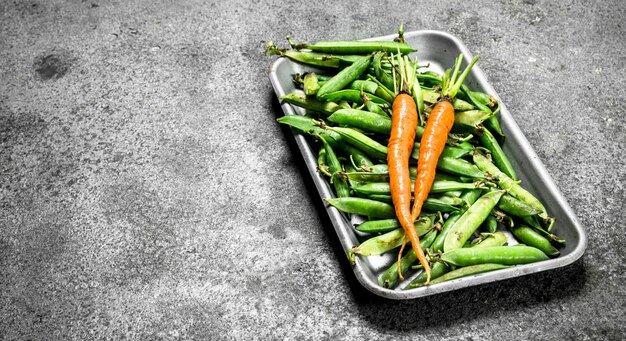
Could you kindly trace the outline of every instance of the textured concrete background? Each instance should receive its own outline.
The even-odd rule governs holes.
[[[189,339],[447,339],[621,339],[626,332],[625,241],[626,128],[625,123],[626,6],[623,0],[599,3],[515,1],[502,4],[428,1],[419,3],[362,1],[352,4],[318,1],[299,2],[107,1],[25,1],[0,1],[0,339]],[[481,57],[480,65],[524,132],[587,230],[590,245],[583,259],[568,268],[417,300],[396,302],[374,297],[358,285],[344,256],[288,130],[274,122],[281,113],[267,76],[271,58],[263,56],[261,40],[281,41],[289,34],[302,41],[335,38],[353,39],[395,33],[401,20],[408,30],[434,29],[452,32]]]

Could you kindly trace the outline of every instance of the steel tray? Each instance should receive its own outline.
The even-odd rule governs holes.
[[[378,278],[397,257],[390,255],[367,257],[357,257],[353,270],[359,282],[372,293],[391,299],[412,299],[468,287],[562,267],[572,263],[581,257],[585,250],[587,242],[586,235],[575,215],[523,134],[504,105],[501,106],[500,119],[502,128],[507,137],[503,147],[525,188],[537,196],[544,204],[550,214],[557,218],[553,231],[568,242],[558,258],[485,273],[420,288],[405,288],[418,273],[413,274],[397,287],[392,289],[382,288],[378,283]],[[444,67],[451,67],[459,53],[464,53],[466,65],[473,56],[459,39],[445,32],[425,30],[405,33],[404,37],[407,43],[417,50],[416,55],[420,64],[429,63],[429,69],[439,72],[443,72]],[[278,97],[297,90],[292,81],[292,74],[310,71],[323,72],[322,70],[295,63],[285,58],[279,58],[271,65],[270,79]],[[354,219],[326,204],[327,211],[347,257],[347,250],[360,243],[362,235],[353,228]],[[315,153],[305,136],[296,134],[295,139],[318,191],[320,199],[334,197],[333,191],[328,181],[317,172]],[[488,93],[499,98],[478,66],[474,66],[466,81],[470,88]],[[285,115],[304,114],[302,109],[283,103],[281,107]],[[397,35],[389,35],[366,40],[393,40]],[[510,242],[515,243],[509,233]]]

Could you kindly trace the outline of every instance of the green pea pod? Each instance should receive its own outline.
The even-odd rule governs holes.
[[[510,195],[504,194],[496,206],[504,212],[513,216],[521,217],[532,216],[536,215],[542,212],[542,211]]]
[[[546,260],[549,258],[539,249],[533,247],[522,245],[517,246],[501,246],[478,248],[460,248],[447,251],[441,256],[441,260],[449,264],[462,267],[480,264],[492,263],[508,265],[513,265],[526,264]]]
[[[398,262],[394,261],[391,265],[381,276],[378,281],[381,286],[388,288],[395,286],[397,283],[399,278],[398,269]],[[400,272],[404,274],[417,259],[417,256],[414,251],[413,248],[409,248],[409,251],[401,258],[400,263]],[[437,230],[432,230],[422,238],[420,238],[420,243],[422,248],[424,249],[428,248],[435,238],[437,234]]]
[[[342,166],[335,153],[329,143],[322,139],[326,153],[326,158],[328,165],[328,169],[331,174],[331,183],[333,184],[337,197],[350,197],[350,189],[345,179],[338,175],[343,171]]]
[[[483,221],[482,227],[486,230],[491,233],[495,233],[497,229],[497,222],[496,218],[492,215],[488,215],[484,222]]]
[[[372,112],[354,109],[341,109],[336,111],[328,117],[329,121],[342,125],[353,127],[376,133],[387,134],[391,131],[391,119]]]
[[[443,156],[438,159],[437,169],[444,171],[448,173],[457,175],[464,176],[476,179],[485,179],[486,177],[485,173],[482,171],[475,165],[463,159],[458,158],[454,158]]]
[[[468,111],[476,109],[472,104],[463,100],[458,98],[454,98],[452,102],[453,103],[453,107],[455,111]],[[421,93],[423,97],[424,102],[427,102],[433,104],[438,102],[442,95],[438,92],[426,90],[422,90]]]
[[[443,252],[448,252],[455,249],[461,248],[474,232],[487,217],[495,206],[502,195],[505,191],[493,191],[485,194],[478,199],[456,222],[447,235],[444,244]]]
[[[337,147],[343,151],[347,155],[348,155],[357,167],[365,167],[367,168],[373,166],[374,164],[365,153],[358,149],[346,143],[340,143]]]
[[[382,173],[376,172],[351,172],[346,174],[348,179],[359,182],[389,182],[389,172]]]
[[[398,247],[401,245],[405,237],[405,232],[403,228],[399,228],[388,232],[368,239],[359,245],[351,249],[350,251],[353,255],[370,256],[380,255]],[[352,259],[354,256],[348,256]]]
[[[471,91],[470,90],[469,95],[471,95],[473,99],[486,106],[492,109],[494,107],[497,105],[497,101],[494,97],[482,92],[476,91]]]
[[[466,189],[483,188],[483,184],[479,182],[471,183],[466,183],[444,180],[440,180],[438,181],[434,181],[431,187],[430,193],[444,193],[449,191]],[[364,194],[390,194],[391,191],[389,182],[369,182],[354,188],[356,192]],[[462,203],[454,202],[455,205],[462,205]],[[413,184],[411,190],[414,191]]]
[[[402,227],[397,219],[392,218],[390,219],[376,220],[372,220],[366,221],[357,226],[356,230],[367,233],[383,233],[391,231]],[[425,234],[433,228],[434,218],[433,216],[420,216],[420,218],[415,221],[414,225],[418,236]]]
[[[303,84],[303,88],[305,95],[310,96],[315,96],[320,87],[316,74],[311,72],[312,73],[307,73],[304,77]]]
[[[369,156],[377,160],[385,160],[388,151],[387,147],[381,144],[373,139],[358,131],[350,128],[338,127],[328,127],[325,129],[335,132],[341,136],[345,141],[364,152]]]
[[[471,110],[465,111],[455,112],[455,116],[454,123],[452,129],[453,132],[465,132],[478,133],[482,130],[481,124],[489,117],[494,114],[478,110]]]
[[[525,224],[531,227],[537,231],[539,233],[551,241],[557,243],[561,244],[565,244],[567,242],[556,235],[549,232],[542,228],[536,218],[538,217],[534,216],[525,216],[523,217],[519,217],[519,221],[520,220]]]
[[[483,247],[502,246],[506,244],[508,240],[507,235],[502,232],[497,232],[493,233],[485,233],[481,234],[482,241],[472,245],[471,247],[474,247],[478,248]]]
[[[517,175],[506,155],[503,151],[498,142],[493,135],[488,129],[484,128],[479,136],[482,145],[490,151],[492,156],[493,162],[498,168],[512,179],[517,181]]]
[[[549,240],[545,238],[535,230],[527,226],[514,226],[510,228],[511,231],[516,238],[520,241],[525,244],[536,248],[540,250],[550,257],[556,257],[560,254],[559,250],[552,245]]]
[[[381,219],[394,218],[396,217],[394,208],[392,205],[382,202],[365,198],[351,197],[347,197],[343,198],[333,198],[325,199],[328,203],[342,212],[367,216]]]
[[[326,159],[326,150],[324,146],[322,146],[318,152],[317,163],[319,172],[329,177],[331,176],[330,172],[329,171]]]
[[[451,270],[446,264],[440,261],[437,261],[432,264],[430,273],[431,283],[437,278],[442,276]],[[423,286],[427,279],[426,271],[422,271],[411,283],[408,287],[413,288]]]
[[[294,105],[314,112],[321,113],[327,116],[331,114],[336,110],[340,109],[339,105],[333,102],[322,102],[315,99],[307,97],[304,93],[295,92],[279,97],[280,101]]]
[[[523,188],[514,180],[501,171],[484,156],[477,151],[475,151],[473,157],[474,163],[483,171],[490,174],[496,178],[499,186],[510,194],[518,199],[523,201],[535,208],[541,210],[540,217],[545,219],[549,219],[548,215],[545,208],[541,202],[529,192]]]
[[[383,117],[388,118],[389,114],[382,108],[381,104],[371,101],[367,95],[363,94],[362,96],[364,105],[365,105],[368,111],[375,113]]]
[[[462,215],[467,209],[462,209],[458,212],[452,213],[446,220],[443,225],[440,233],[434,242],[431,247],[433,251],[438,252],[442,252],[443,250],[445,240],[447,235],[455,223]],[[482,190],[478,189],[464,191],[460,198],[464,200],[469,207],[481,196]]]
[[[435,85],[440,85],[442,84],[442,80],[441,75],[433,71],[426,71],[424,72],[418,72],[416,73],[416,77],[420,82]]]
[[[286,49],[279,49],[271,42],[266,43],[266,55],[278,55],[286,57],[293,61],[303,64],[308,65],[329,68],[338,68],[344,64],[350,64],[363,56],[359,55],[337,55],[307,51],[302,51]]]
[[[378,88],[378,86],[375,82],[366,80],[357,79],[348,84],[348,88],[351,89],[355,90],[359,90],[363,89],[363,91],[370,93],[375,94]]]
[[[348,89],[340,90],[319,95],[319,90],[317,96],[318,100],[333,102],[347,101],[359,104],[364,104],[363,98],[359,90]],[[379,104],[391,104],[384,99],[383,99],[373,94],[367,93],[368,98],[372,101]]]
[[[425,200],[423,206],[423,210],[429,212],[440,212],[444,213],[455,212],[460,210],[460,205],[456,206],[449,200],[453,198],[446,197],[434,198],[430,197]]]
[[[391,93],[386,91],[375,82],[368,80],[356,80],[351,83],[347,86],[351,89],[360,91],[362,88],[364,92],[373,94],[391,104],[394,100],[394,95]]]
[[[314,44],[296,44],[292,46],[297,49],[307,49],[312,51],[336,54],[368,54],[373,52],[382,51],[395,53],[399,50],[401,54],[408,54],[415,51],[411,46],[405,43],[390,41],[371,41],[349,40],[322,40],[324,41],[319,41]]]
[[[443,149],[440,157],[459,158],[472,154],[472,150],[468,150],[464,148],[460,148],[446,145]],[[417,160],[419,157],[420,142],[415,142],[414,147],[411,154],[411,159]]]
[[[464,267],[453,270],[435,279],[431,279],[430,285],[432,285],[460,278],[478,274],[486,272],[508,268],[511,266],[509,265],[497,264],[489,263],[481,264]]]
[[[369,66],[371,62],[371,56],[367,55],[357,60],[349,66],[343,69],[330,79],[323,84],[317,92],[317,99],[322,100],[323,96],[325,95],[342,89],[351,82],[358,78]]]
[[[374,54],[373,60],[372,65],[373,63],[374,72],[377,79],[388,89],[394,89],[395,87],[394,81],[392,76],[383,70],[381,66],[381,61],[385,53],[379,52]]]

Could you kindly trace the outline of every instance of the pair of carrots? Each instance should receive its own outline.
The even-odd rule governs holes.
[[[392,127],[388,147],[387,163],[388,163],[391,193],[396,215],[406,234],[410,243],[426,273],[427,279],[426,283],[430,282],[430,267],[420,244],[419,237],[414,228],[414,223],[421,212],[423,203],[427,198],[434,180],[436,167],[440,155],[445,145],[450,131],[454,122],[454,110],[452,101],[478,57],[474,58],[463,72],[459,75],[463,54],[456,59],[455,66],[451,76],[449,70],[445,71],[442,87],[442,96],[432,110],[427,120],[425,130],[421,138],[414,192],[414,202],[411,209],[411,181],[409,167],[409,161],[414,142],[418,118],[418,111],[415,97],[419,100],[419,84],[415,78],[416,65],[405,56],[398,55],[397,60],[400,83],[399,91],[393,102],[392,109]],[[398,256],[399,263],[406,242],[406,238]],[[399,277],[403,278],[398,265]]]

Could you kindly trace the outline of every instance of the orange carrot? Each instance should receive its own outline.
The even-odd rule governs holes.
[[[392,107],[392,127],[389,140],[387,160],[389,172],[391,195],[397,217],[420,262],[426,270],[430,268],[420,244],[419,239],[414,227],[414,220],[411,215],[411,181],[409,169],[409,161],[414,142],[418,117],[416,104],[413,98],[408,92],[412,89],[415,78],[415,67],[410,65],[408,58],[403,59],[398,55],[398,62],[400,66],[401,90],[395,98]],[[404,241],[398,257],[400,259],[405,243]],[[401,272],[398,276],[402,279]]]
[[[452,104],[452,100],[460,88],[463,82],[470,70],[477,60],[476,56],[461,75],[457,78],[463,57],[462,53],[456,60],[454,71],[451,77],[448,69],[444,75],[441,100],[435,105],[428,118],[424,132],[421,139],[418,159],[417,174],[414,191],[415,200],[412,208],[411,217],[413,221],[418,217],[421,212],[422,206],[428,195],[435,177],[436,167],[439,157],[446,143],[450,131],[454,122],[454,109]],[[430,269],[424,266],[427,276],[426,285],[430,280]]]

